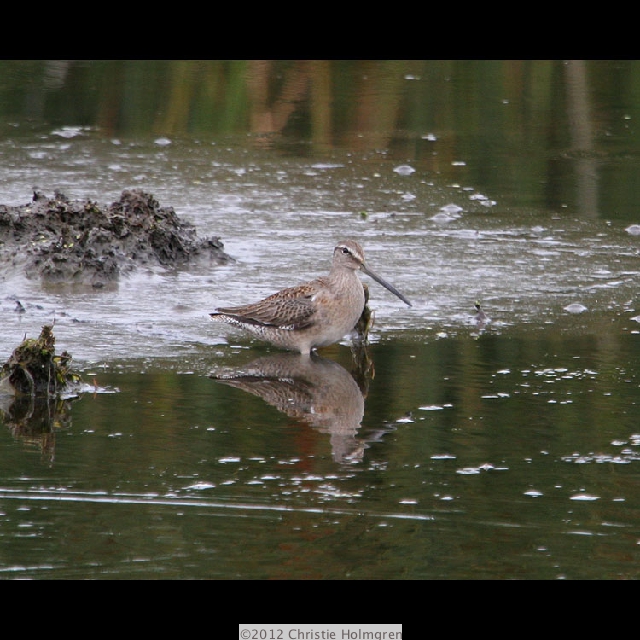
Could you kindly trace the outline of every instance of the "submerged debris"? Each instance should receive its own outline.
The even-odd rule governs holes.
[[[172,207],[161,207],[152,195],[140,190],[124,190],[119,200],[104,208],[91,201],[70,201],[63,193],[56,191],[53,200],[36,190],[31,203],[16,207],[0,205],[0,242],[3,263],[23,267],[28,278],[38,277],[47,282],[81,283],[101,287],[142,265],[180,266],[199,258],[206,258],[219,264],[233,260],[224,251],[224,246],[218,237],[198,238],[194,225],[181,221]]]
[[[55,338],[52,325],[44,325],[38,339],[25,339],[13,352],[8,360],[0,369],[0,423],[7,427],[14,437],[25,444],[39,448],[47,461],[53,463],[55,451],[55,435],[59,430],[70,427],[72,423],[71,410],[72,403],[80,398],[83,393],[113,393],[119,390],[85,384],[78,374],[71,373],[70,366],[72,358],[66,350],[58,356],[55,352]]]
[[[71,355],[65,351],[58,357],[55,353],[55,338],[52,325],[44,325],[40,335],[37,339],[25,338],[21,344],[17,347],[0,371],[0,391],[13,393],[17,396],[29,396],[33,398],[43,398],[56,397],[67,390],[68,385],[79,381],[79,376],[70,372]]]
[[[354,367],[352,373],[365,398],[368,393],[369,383],[375,376],[375,369],[367,348],[369,344],[369,333],[374,324],[375,317],[374,313],[369,306],[369,300],[370,294],[368,285],[363,283],[365,298],[365,304],[361,315],[354,329],[352,344],[351,349]]]
[[[365,298],[365,304],[361,315],[354,328],[355,332],[355,340],[360,343],[366,345],[368,344],[368,336],[370,331],[374,324],[374,314],[371,310],[368,304],[370,296],[369,288],[367,284],[363,283]]]

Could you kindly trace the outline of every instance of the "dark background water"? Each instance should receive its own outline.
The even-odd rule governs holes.
[[[637,238],[626,230],[638,221],[637,61],[0,61],[0,204],[25,204],[34,185],[48,193],[59,188],[72,198],[113,202],[125,188],[144,188],[206,235],[219,234],[237,263],[225,266],[143,270],[106,291],[44,285],[5,260],[0,273],[0,352],[3,362],[22,339],[54,319],[58,349],[70,351],[87,386],[78,399],[44,405],[4,401],[0,437],[0,575],[4,577],[317,578],[475,578],[610,579],[638,577],[639,350],[636,293],[639,272]],[[303,370],[278,352],[208,322],[215,305],[247,302],[327,271],[333,244],[345,236],[361,241],[372,267],[413,300],[411,310],[370,281],[375,322],[369,354],[374,374],[358,375],[347,341],[321,351],[324,359]],[[208,377],[214,371],[242,368],[259,357],[288,371],[314,404],[277,407],[251,390],[225,386]],[[482,328],[473,321],[474,301],[480,300],[492,321]],[[587,307],[581,314],[564,310],[572,302]],[[27,312],[15,313],[18,298]]]
[[[637,197],[639,61],[418,61],[6,61],[0,61],[0,113],[5,137],[19,138],[43,127],[75,126],[97,129],[103,138],[144,139],[150,136],[214,139],[240,135],[250,144],[272,146],[288,157],[307,157],[342,148],[354,153],[390,154],[414,161],[415,168],[459,180],[499,196],[511,205],[544,207],[613,218],[633,216]]]

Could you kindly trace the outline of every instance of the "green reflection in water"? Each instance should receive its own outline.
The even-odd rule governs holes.
[[[366,390],[364,417],[356,435],[365,445],[361,459],[335,462],[330,433],[241,389],[218,384],[204,375],[182,375],[150,369],[145,374],[97,372],[98,384],[120,389],[116,394],[86,394],[72,405],[70,421],[55,431],[55,455],[42,457],[33,442],[2,428],[3,469],[0,487],[3,551],[0,568],[4,577],[412,578],[637,578],[639,529],[637,515],[640,452],[637,336],[562,336],[551,330],[542,335],[459,337],[429,343],[391,341],[370,347],[376,373]],[[334,346],[325,353],[347,371],[351,369],[349,349]],[[243,352],[228,361],[243,367],[255,354]]]
[[[415,164],[417,170],[441,175],[444,180],[471,185],[512,206],[548,208],[588,216],[630,219],[635,213],[638,191],[637,168],[640,139],[633,124],[640,114],[638,61],[241,61],[0,61],[0,125],[6,138],[62,126],[96,127],[105,138],[196,137],[225,143],[225,136],[239,136],[257,146],[272,146],[286,154],[327,156],[339,148],[358,153],[382,152]]]

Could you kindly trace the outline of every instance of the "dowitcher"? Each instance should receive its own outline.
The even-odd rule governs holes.
[[[365,303],[364,287],[356,272],[361,270],[398,297],[410,307],[410,302],[398,290],[366,266],[362,247],[352,239],[338,243],[334,250],[332,265],[329,274],[300,285],[284,289],[258,302],[239,307],[219,308],[211,316],[214,320],[231,324],[242,328],[275,346],[308,354],[313,348],[326,346],[335,343],[353,330],[364,309]]]

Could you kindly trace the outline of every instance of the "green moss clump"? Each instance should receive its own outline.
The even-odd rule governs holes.
[[[57,357],[55,353],[55,338],[52,325],[44,325],[38,339],[25,339],[14,351],[0,371],[0,387],[9,385],[16,395],[25,395],[33,397],[54,397],[64,391],[69,383],[78,381],[79,377],[69,371],[71,356],[66,351]]]

